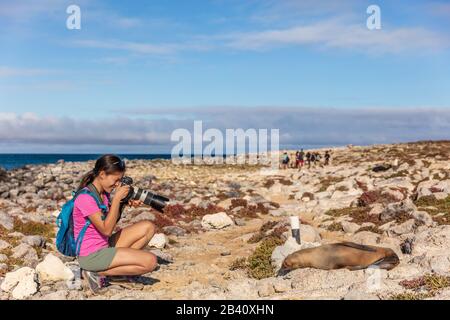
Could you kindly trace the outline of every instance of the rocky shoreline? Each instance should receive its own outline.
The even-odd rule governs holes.
[[[81,287],[77,262],[62,256],[54,249],[55,219],[61,207],[70,197],[82,175],[93,167],[94,162],[59,162],[55,164],[30,166],[0,173],[0,299],[311,299],[450,299],[450,152],[450,141],[436,141],[403,144],[334,148],[330,165],[319,164],[308,169],[271,170],[267,167],[243,165],[176,165],[167,160],[127,160],[127,174],[134,178],[136,186],[163,194],[173,200],[162,215],[146,207],[127,210],[120,222],[121,227],[142,220],[151,220],[157,227],[157,234],[147,247],[159,257],[160,267],[144,277],[133,289],[112,285],[95,297]],[[276,271],[285,256],[299,249],[343,240],[392,248],[400,258],[400,265],[389,271],[368,269],[359,271],[299,269],[282,276],[276,276]],[[302,245],[297,245],[290,237],[288,221],[292,214],[302,219],[301,231]]]

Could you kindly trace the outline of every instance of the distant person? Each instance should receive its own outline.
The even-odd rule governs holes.
[[[319,162],[320,162],[321,158],[321,156],[319,152],[316,152],[315,154],[315,158],[314,163]]]
[[[314,167],[316,163],[316,153],[311,153],[310,160],[310,164],[312,163]],[[310,168],[310,165],[309,166]]]
[[[298,168],[299,164],[299,151],[297,151],[295,155],[295,168]]]
[[[327,150],[325,153],[325,157],[324,155],[325,161],[325,165],[329,165],[330,155],[329,151]]]
[[[304,163],[304,162],[305,153],[302,148],[301,151],[299,153],[299,161],[300,167],[303,167]]]
[[[306,159],[308,167],[309,170],[311,166],[311,153],[308,151],[306,154]]]
[[[283,153],[282,160],[282,169],[287,169],[289,164],[290,159],[287,152],[286,151]]]

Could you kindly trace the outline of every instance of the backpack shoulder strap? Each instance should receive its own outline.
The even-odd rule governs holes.
[[[105,213],[106,213],[108,208],[107,207],[103,202],[103,201],[101,197],[98,193],[95,187],[91,184],[90,183],[87,187],[89,191],[87,193],[89,194],[96,200],[97,204],[104,214]],[[107,195],[108,199],[109,201],[109,197]]]

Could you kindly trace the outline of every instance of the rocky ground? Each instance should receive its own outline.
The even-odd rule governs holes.
[[[163,215],[146,207],[126,210],[120,223],[122,227],[141,220],[151,220],[157,227],[157,234],[146,249],[159,256],[159,269],[142,277],[138,283],[128,289],[118,285],[107,286],[99,295],[92,295],[80,285],[77,261],[60,255],[55,249],[55,218],[84,173],[93,167],[93,162],[63,163],[26,167],[10,171],[0,171],[0,299],[343,299],[450,299],[450,141],[437,141],[363,147],[351,146],[332,149],[332,159],[329,166],[318,165],[300,170],[292,169],[274,171],[264,167],[229,165],[176,165],[168,161],[127,160],[127,174],[134,178],[136,186],[160,193],[173,199]],[[278,277],[276,272],[284,256],[299,249],[343,240],[392,248],[402,261],[397,267],[389,271],[370,268],[361,271],[300,269]],[[290,236],[289,219],[292,215],[300,216],[302,245],[297,245]]]

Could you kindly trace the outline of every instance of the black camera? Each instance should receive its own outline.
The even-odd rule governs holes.
[[[127,185],[131,187],[128,194],[121,202],[121,207],[126,204],[131,200],[140,200],[145,204],[150,206],[154,209],[162,213],[165,206],[166,206],[166,202],[170,201],[170,199],[161,195],[156,194],[149,191],[138,188],[132,188],[133,180],[131,177],[124,176],[121,180],[122,185]]]

